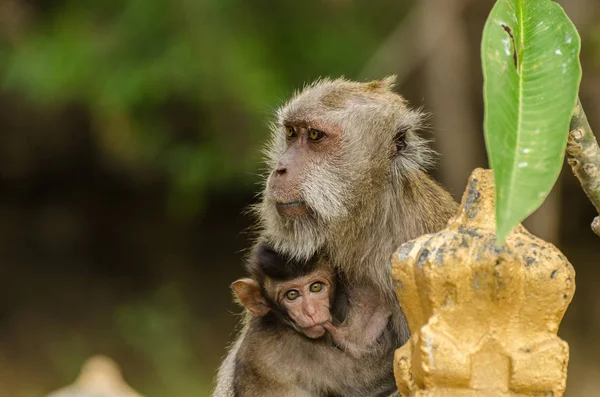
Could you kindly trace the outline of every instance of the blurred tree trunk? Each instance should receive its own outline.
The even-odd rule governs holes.
[[[6,40],[10,44],[15,45],[21,38],[25,30],[31,21],[31,10],[24,1],[16,0],[0,0],[0,39]]]
[[[441,19],[432,31],[428,32],[427,40],[415,39],[415,32],[418,32],[423,20],[428,17],[433,4],[429,1],[416,2],[408,14],[382,43],[365,65],[359,75],[359,80],[374,79],[393,73],[397,75],[397,83],[401,84],[436,51],[446,35],[454,28],[449,20]],[[453,12],[460,14],[472,0],[457,1],[453,8]]]
[[[437,148],[441,155],[439,164],[441,182],[457,197],[463,191],[466,182],[473,169],[480,166],[485,166],[483,138],[481,122],[476,121],[474,107],[469,88],[472,83],[472,72],[469,67],[469,48],[461,11],[464,0],[426,0],[423,9],[420,26],[423,45],[428,48],[430,40],[434,40],[439,36],[437,32],[441,26],[450,26],[426,62],[424,70],[425,90],[428,104],[426,108],[433,113],[433,123]]]
[[[561,0],[559,2],[575,25],[580,32],[592,23],[597,22],[598,18],[598,14],[600,11],[600,3],[596,0]]]
[[[561,193],[563,182],[564,172],[561,172],[559,179],[543,205],[526,220],[524,224],[532,233],[546,240],[555,244],[559,244],[560,236],[560,217],[562,200]],[[567,14],[583,35],[587,26],[594,21],[600,8],[600,3],[596,0],[570,0],[561,2]],[[582,84],[581,90],[586,91],[586,84]]]
[[[560,238],[560,220],[562,199],[561,198],[563,171],[561,173],[554,187],[540,208],[537,210],[522,223],[531,233],[558,246]]]

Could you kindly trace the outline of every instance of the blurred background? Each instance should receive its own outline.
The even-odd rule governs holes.
[[[243,274],[239,259],[249,245],[251,218],[242,211],[255,201],[262,146],[274,109],[296,89],[320,76],[344,76],[360,80],[398,74],[398,91],[433,114],[427,135],[441,154],[434,174],[459,200],[471,169],[487,165],[482,134],[482,80],[479,55],[481,32],[493,0],[328,0],[280,1],[256,0],[89,0],[0,0],[0,397],[39,397],[74,380],[84,359],[96,353],[108,354],[120,364],[129,383],[147,397],[208,396],[219,363],[235,333],[238,309],[232,302],[229,284]],[[572,346],[567,396],[593,396],[600,387],[600,288],[600,242],[589,229],[595,213],[568,167],[548,200],[525,224],[535,233],[557,244],[577,269],[577,292],[559,332]],[[596,0],[560,1],[582,34],[583,79],[580,96],[593,128],[600,132],[600,3]]]

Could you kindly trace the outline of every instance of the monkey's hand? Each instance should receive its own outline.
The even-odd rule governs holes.
[[[364,348],[355,342],[351,340],[349,336],[350,332],[346,327],[340,327],[333,325],[331,322],[323,323],[323,327],[328,331],[332,338],[335,345],[347,354],[354,358],[359,359],[368,353],[369,353],[369,349]]]
[[[339,341],[344,339],[344,333],[340,330],[338,326],[335,325],[331,322],[327,322],[322,324],[322,325],[329,333],[334,341],[334,342],[339,343]]]

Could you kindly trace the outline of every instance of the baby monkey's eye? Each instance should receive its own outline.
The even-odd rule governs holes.
[[[296,290],[290,290],[285,293],[286,300],[287,299],[293,301],[298,298],[299,294],[300,293]]]
[[[323,283],[319,282],[315,282],[311,284],[309,288],[310,291],[316,293],[322,291],[323,287]]]
[[[324,133],[321,131],[314,129],[310,129],[309,132],[309,139],[315,141],[317,141],[325,137],[325,133]]]
[[[290,126],[287,126],[286,129],[286,133],[287,137],[292,137],[296,136],[296,133],[294,128]]]

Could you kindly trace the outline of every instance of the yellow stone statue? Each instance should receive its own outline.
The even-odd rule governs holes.
[[[493,176],[490,170],[476,169],[471,176],[458,213],[441,232],[422,236],[401,246],[393,257],[393,274],[400,303],[405,312],[412,335],[408,343],[396,351],[394,368],[398,387],[403,396],[562,396],[565,389],[569,354],[568,344],[557,336],[558,327],[575,291],[575,272],[568,260],[556,247],[532,235],[521,225],[516,227],[501,246],[496,245],[495,222],[495,198]]]

